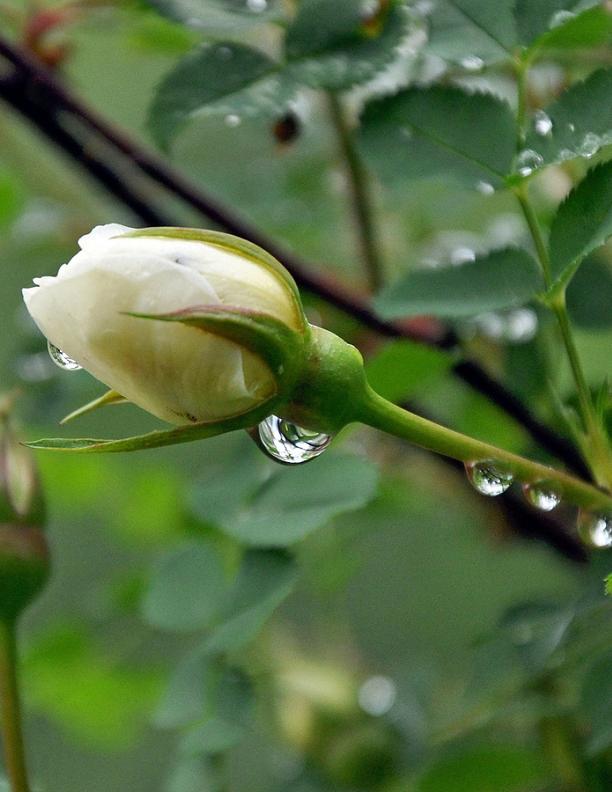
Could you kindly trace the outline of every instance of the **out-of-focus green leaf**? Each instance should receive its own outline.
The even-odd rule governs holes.
[[[528,670],[535,673],[543,668],[549,660],[554,652],[561,646],[574,617],[573,610],[551,604],[534,602],[513,607],[504,616],[501,626],[504,630],[508,631],[510,639]]]
[[[263,3],[254,1],[250,3],[245,0],[146,0],[146,2],[164,16],[170,19],[181,22],[210,35],[222,33],[244,33],[248,28],[260,23],[281,19],[279,0],[267,0]]]
[[[163,696],[155,712],[154,721],[159,728],[172,729],[194,723],[204,717],[207,702],[216,679],[215,668],[215,662],[202,648],[198,648],[180,661],[173,671]]]
[[[417,315],[432,315],[442,317],[464,317],[508,307],[520,305],[530,300],[543,287],[537,264],[525,250],[517,248],[504,248],[476,258],[459,266],[416,270],[409,273],[380,293],[375,300],[375,306],[380,315],[388,319]]]
[[[561,22],[544,33],[533,42],[527,56],[533,59],[537,56],[550,55],[553,50],[565,51],[573,49],[593,47],[609,41],[612,35],[612,15],[602,3],[598,5],[573,16],[561,17]],[[536,7],[539,3],[532,3]]]
[[[572,191],[560,206],[552,223],[549,246],[553,278],[565,280],[571,276],[578,263],[588,254],[603,244],[612,234],[612,160],[590,170],[585,177]]]
[[[24,661],[27,694],[31,705],[58,722],[76,738],[91,744],[115,749],[129,748],[143,727],[152,703],[159,694],[160,678],[156,671],[139,667],[129,667],[118,663],[93,642],[85,632],[77,627],[67,626],[50,630],[38,638],[28,652]]]
[[[509,745],[492,745],[479,747],[441,759],[429,767],[417,783],[416,792],[496,792],[525,792],[525,790],[538,788],[544,781],[546,777],[539,753],[519,746]]]
[[[172,771],[164,788],[164,792],[219,792],[220,788],[219,771],[207,757],[201,756],[185,756],[181,758],[177,765]]]
[[[612,68],[597,70],[583,81],[574,84],[553,103],[544,109],[552,127],[547,123],[538,125],[538,116],[528,134],[525,149],[536,154],[534,165],[540,167],[544,165],[581,157],[590,158],[601,148],[612,143]],[[538,130],[545,131],[542,135]]]
[[[268,618],[291,592],[297,580],[297,570],[293,558],[285,552],[277,551],[251,550],[245,554],[236,580],[229,591],[227,601],[221,610],[218,625],[206,642],[207,651],[214,652],[236,650],[252,640]]]
[[[442,2],[435,5],[429,17],[429,36],[426,47],[429,52],[453,63],[465,63],[469,69],[477,65],[499,61],[509,57],[506,49],[479,27],[475,26],[468,17],[451,4],[447,2]]]
[[[386,344],[381,351],[367,362],[366,372],[369,383],[380,395],[392,401],[397,401],[408,398],[425,390],[447,372],[453,361],[451,355],[443,351],[407,340],[403,340]]]
[[[606,595],[611,596],[612,596],[612,573],[611,573],[606,577],[605,582],[605,591]]]
[[[493,4],[487,0],[446,0],[447,3],[461,14],[476,28],[481,31],[506,51],[510,53],[517,40],[516,23],[513,14],[514,0],[501,0]]]
[[[262,52],[242,44],[230,41],[203,44],[181,59],[159,85],[150,108],[147,122],[149,130],[160,147],[166,149],[173,138],[187,122],[197,114],[213,113],[225,116],[228,123],[239,123],[242,118],[264,113],[279,113],[293,93],[294,86],[277,64]]]
[[[521,43],[528,44],[550,29],[555,20],[563,19],[563,11],[571,12],[581,0],[539,0],[535,2],[531,0],[516,0],[514,11]]]
[[[377,468],[372,464],[358,457],[339,455],[329,452],[309,464],[288,468],[281,468],[273,475],[243,504],[241,510],[222,523],[222,528],[231,535],[250,545],[271,546],[288,546],[325,524],[336,515],[362,507],[374,496],[378,479]]]
[[[370,33],[366,30],[363,1],[359,0],[344,0],[340,3],[335,0],[302,0],[295,18],[287,31],[286,44],[287,70],[297,81],[313,87],[334,90],[342,90],[370,79],[393,59],[397,49],[406,33],[407,17],[401,4],[392,2],[387,10],[381,10],[380,30]]]
[[[375,100],[368,105],[362,119],[361,143],[364,154],[383,180],[395,183],[417,178],[428,178],[442,175],[473,187],[484,181],[496,187],[502,185],[506,174],[510,172],[516,144],[515,124],[509,105],[489,94],[477,93],[471,94],[458,88],[434,86],[430,88],[409,88],[393,96]]]
[[[608,652],[596,660],[589,670],[583,684],[581,699],[581,708],[590,725],[590,735],[588,743],[588,752],[596,755],[612,746],[612,653]]]
[[[211,544],[199,541],[190,543],[170,553],[161,560],[153,574],[143,601],[142,609],[145,620],[155,628],[173,631],[187,631],[202,628],[211,623],[225,595],[227,584],[221,559],[218,553]]]
[[[216,718],[212,718],[205,723],[194,728],[185,734],[180,743],[180,752],[186,755],[217,754],[228,750],[240,742],[244,735],[244,729],[241,725]]]
[[[570,283],[566,297],[567,305],[572,321],[578,326],[593,330],[604,329],[612,326],[612,311],[610,301],[612,293],[612,263],[608,256],[596,252],[586,257]]]

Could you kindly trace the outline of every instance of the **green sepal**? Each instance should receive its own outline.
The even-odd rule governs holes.
[[[294,382],[304,363],[306,334],[300,334],[290,329],[282,322],[267,314],[239,307],[215,304],[215,305],[194,306],[174,312],[163,314],[149,314],[130,312],[126,315],[144,319],[173,322],[177,322],[203,330],[238,344],[262,359],[271,370],[276,380],[278,392],[287,392]]]
[[[87,438],[48,438],[25,443],[29,448],[84,453],[108,453],[141,450],[195,441],[219,435],[228,432],[253,426],[271,414],[280,400],[275,396],[254,409],[214,422],[204,422],[179,427],[169,430],[158,430],[142,435],[115,440]]]
[[[98,398],[78,408],[67,415],[59,423],[63,425],[74,419],[94,411],[106,405],[128,403],[130,401],[114,390],[110,390]]]
[[[179,239],[189,241],[194,241],[216,246],[254,262],[273,274],[285,288],[293,306],[297,325],[304,330],[308,325],[304,312],[298,288],[292,276],[279,261],[266,251],[258,246],[246,240],[224,232],[191,228],[169,227],[151,227],[132,231],[118,235],[122,238],[131,238],[146,237]]]

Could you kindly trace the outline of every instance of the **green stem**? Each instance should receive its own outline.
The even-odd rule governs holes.
[[[578,506],[596,512],[612,512],[612,496],[583,481],[565,473],[449,429],[396,406],[368,388],[362,402],[357,408],[356,420],[430,450],[466,463],[491,460],[501,464],[518,480],[524,483],[542,482],[555,487],[561,496]]]
[[[361,253],[367,272],[369,284],[372,291],[377,291],[383,284],[383,269],[380,257],[372,199],[367,175],[353,141],[351,133],[341,101],[335,93],[329,91],[328,96],[330,114],[344,162],[349,183],[353,217],[360,244]]]
[[[16,625],[14,620],[4,619],[0,621],[0,695],[1,727],[6,769],[10,781],[12,792],[29,792],[30,789],[27,778],[21,720],[16,663]]]
[[[565,290],[560,290],[551,304],[551,308],[556,317],[572,373],[580,406],[582,422],[589,440],[589,456],[587,460],[598,483],[603,486],[612,487],[612,463],[607,442],[599,423],[574,340],[565,303]],[[538,219],[528,196],[526,186],[519,186],[515,192],[533,240],[547,290],[552,286],[553,281],[551,261]]]
[[[515,65],[515,69],[517,81],[517,127],[518,131],[517,140],[517,153],[521,151],[524,145],[526,137],[526,123],[527,101],[526,78],[528,70],[528,64],[519,57],[516,61]]]

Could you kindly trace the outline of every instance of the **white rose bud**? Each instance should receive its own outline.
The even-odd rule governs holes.
[[[79,240],[81,250],[53,276],[34,279],[36,286],[22,291],[28,311],[47,339],[119,395],[165,421],[176,425],[221,421],[250,411],[282,394],[290,374],[281,345],[272,342],[281,337],[302,345],[309,332],[295,284],[278,262],[258,247],[223,233],[168,228],[135,230],[115,224],[99,226]],[[264,333],[274,336],[268,345]]]

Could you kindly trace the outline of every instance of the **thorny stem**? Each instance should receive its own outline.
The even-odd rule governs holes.
[[[330,114],[344,162],[349,184],[353,218],[360,245],[362,258],[366,269],[370,288],[375,293],[383,284],[383,272],[379,252],[379,247],[369,182],[363,164],[354,144],[341,98],[331,90],[328,94]]]
[[[442,455],[467,463],[482,461],[493,461],[502,465],[518,480],[524,483],[535,483],[540,482],[556,486],[561,496],[577,506],[593,511],[612,512],[612,495],[568,474],[460,433],[405,410],[387,401],[369,388],[357,409],[356,420]]]
[[[447,349],[457,349],[457,339],[450,331],[441,339],[417,333],[413,327],[386,322],[375,315],[359,297],[314,271],[296,256],[256,229],[161,159],[101,117],[64,87],[53,74],[0,35],[0,57],[12,65],[14,72],[0,81],[0,96],[37,127],[39,131],[65,152],[143,221],[151,225],[173,225],[172,218],[156,208],[150,194],[144,194],[130,172],[135,168],[228,232],[248,239],[266,249],[290,270],[301,288],[318,296],[330,305],[355,318],[366,327],[388,338],[408,338]],[[451,367],[455,375],[495,403],[529,432],[536,442],[581,475],[589,475],[574,445],[537,419],[526,405],[473,361],[459,360]],[[95,156],[102,140],[105,144],[100,155]],[[129,163],[117,161],[118,153]]]
[[[2,738],[6,769],[10,781],[12,792],[29,792],[30,788],[28,784],[22,731],[16,663],[16,625],[14,620],[1,619],[0,624],[0,707]]]

